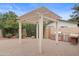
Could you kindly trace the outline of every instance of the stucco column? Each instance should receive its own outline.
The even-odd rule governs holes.
[[[36,39],[38,39],[39,38],[38,34],[39,36],[39,32],[38,32],[39,30],[38,26],[39,28],[39,24],[37,22],[36,27]]]
[[[56,22],[56,45],[58,42],[58,22]]]
[[[21,43],[22,35],[22,24],[23,23],[19,22],[19,43]]]
[[[42,53],[42,46],[43,34],[43,16],[41,14],[39,21],[39,52]]]

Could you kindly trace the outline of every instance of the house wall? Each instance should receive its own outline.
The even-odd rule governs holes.
[[[79,34],[79,27],[78,29],[77,24],[69,23],[70,22],[59,21],[58,23],[58,27],[59,33],[63,34],[61,35],[61,37],[64,33],[66,36],[72,33]],[[53,35],[56,35],[55,34],[56,32],[56,23],[51,23],[53,24],[49,24],[46,28],[46,30],[45,34],[46,32],[45,37],[48,38],[53,37]],[[54,39],[56,37],[54,36]],[[50,31],[49,29],[50,27]],[[49,35],[49,33],[50,33],[50,34]]]
[[[58,24],[58,28],[61,28],[61,26],[64,26],[68,28],[78,28],[77,25],[77,24],[67,22],[63,21],[59,21]],[[52,27],[56,28],[56,23],[53,23],[51,24],[48,25],[49,28],[49,26]]]

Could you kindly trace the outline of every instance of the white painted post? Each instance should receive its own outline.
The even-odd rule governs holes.
[[[56,44],[58,44],[58,22],[56,22]]]
[[[39,49],[40,55],[42,52],[42,46],[43,34],[43,17],[44,16],[40,15],[41,17],[39,21]]]
[[[39,24],[37,22],[36,27],[36,39],[38,39],[39,35],[38,37],[39,31],[38,33],[39,28],[38,30]]]
[[[19,43],[21,43],[22,35],[22,24],[23,23],[19,22]]]

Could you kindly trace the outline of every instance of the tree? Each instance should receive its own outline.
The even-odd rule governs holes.
[[[2,17],[1,23],[0,23],[2,27],[1,27],[3,31],[4,36],[9,35],[15,35],[16,34],[18,29],[17,16],[14,12],[10,11],[5,13],[4,13]]]
[[[71,18],[69,21],[75,22],[79,24],[79,4],[77,4],[72,8],[73,12],[72,11],[73,15],[72,13]]]
[[[6,13],[3,15],[3,28],[14,28],[12,27],[16,28],[16,25],[17,21],[16,23],[17,17],[17,16],[14,12],[10,11]]]
[[[3,16],[1,12],[0,14],[0,30],[2,27],[2,20]]]
[[[2,22],[2,13],[0,13],[0,37],[3,37],[2,32],[2,28],[1,30],[2,26],[1,24]]]

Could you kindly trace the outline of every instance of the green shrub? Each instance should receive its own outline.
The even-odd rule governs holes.
[[[24,28],[26,29],[27,37],[36,36],[36,25],[34,24],[24,24]]]
[[[11,33],[7,33],[5,36],[8,38],[11,38],[12,36],[12,34]]]

